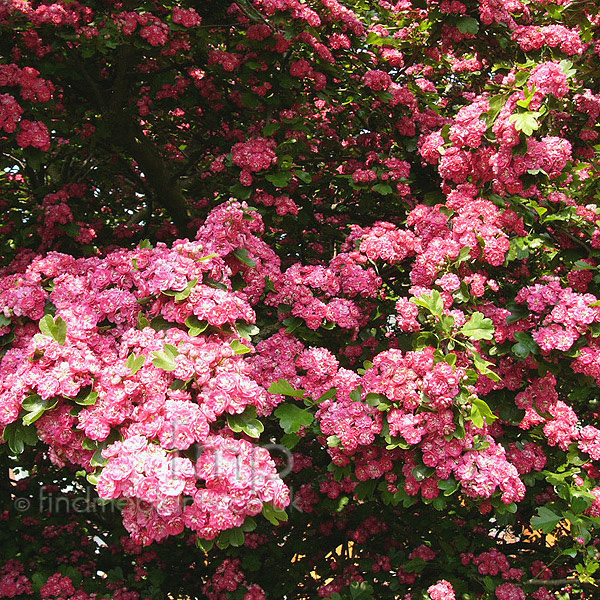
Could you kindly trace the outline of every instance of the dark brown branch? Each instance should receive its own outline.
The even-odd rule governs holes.
[[[129,45],[124,45],[119,50],[119,56],[117,61],[116,72],[113,87],[111,91],[112,96],[108,107],[110,112],[113,113],[123,109],[128,98],[129,87],[130,69],[132,62],[134,51],[133,47]]]
[[[185,198],[180,188],[179,181],[173,178],[165,162],[152,143],[143,133],[130,116],[125,113],[121,112],[112,117],[113,132],[118,143],[122,145],[136,162],[143,173],[147,182],[154,192],[154,196],[159,204],[164,207],[181,233],[186,234],[190,219]]]
[[[248,9],[250,8],[246,6],[240,1],[236,1],[235,4],[244,15],[250,20],[256,22],[261,22],[269,27],[273,31],[278,31],[260,12],[253,8],[252,12]]]
[[[599,588],[591,583],[583,582],[576,578],[565,578],[563,579],[550,579],[546,580],[538,579],[531,579],[524,582],[524,585],[536,585],[542,587],[559,587],[569,585],[578,584],[584,587],[595,589]]]

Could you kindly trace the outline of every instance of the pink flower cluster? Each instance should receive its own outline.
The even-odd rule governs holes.
[[[581,39],[580,32],[576,29],[570,29],[562,25],[555,24],[546,26],[528,25],[515,27],[512,38],[517,41],[523,51],[539,50],[545,46],[552,48],[557,48],[563,53],[569,56],[579,55],[584,52],[584,45]]]
[[[47,403],[48,410],[37,416],[35,426],[56,464],[80,464],[90,471],[94,448],[103,448],[118,435],[122,438],[104,450],[105,465],[98,473],[98,490],[103,497],[128,499],[123,521],[134,537],[145,543],[191,528],[202,536],[215,537],[222,530],[240,525],[247,515],[256,515],[267,501],[282,509],[289,502],[288,493],[267,452],[232,437],[223,415],[241,414],[249,407],[260,415],[268,415],[281,398],[267,393],[255,367],[234,349],[242,343],[234,330],[240,322],[253,323],[254,313],[243,290],[232,292],[230,278],[239,272],[246,274],[252,270],[234,255],[239,248],[247,250],[243,257],[255,257],[256,272],[249,276],[249,289],[279,265],[277,258],[256,235],[263,230],[258,213],[249,215],[241,205],[231,204],[214,210],[198,233],[198,242],[177,241],[170,250],[165,246],[110,252],[103,258],[76,259],[54,252],[22,264],[22,273],[0,276],[0,310],[11,322],[16,341],[2,358],[0,423],[6,425],[25,415],[32,400]],[[187,450],[200,443],[204,453],[194,462],[175,453]],[[63,337],[36,324],[43,317],[63,332]],[[57,314],[44,317],[48,300]],[[253,351],[251,342],[244,340],[245,351]],[[163,327],[149,327],[158,317]],[[183,497],[193,501],[182,510]],[[223,290],[212,286],[218,280]],[[51,292],[44,289],[51,280]]]
[[[297,215],[299,211],[299,208],[294,200],[289,197],[284,195],[275,197],[270,194],[264,192],[260,192],[254,196],[254,200],[266,206],[274,206],[276,211],[279,216],[285,216],[286,214]]]
[[[273,139],[258,138],[251,139],[245,142],[239,142],[232,147],[232,162],[247,172],[255,172],[267,169],[273,164],[277,164],[277,156],[274,150],[276,145]]]
[[[209,65],[219,65],[227,72],[232,72],[239,68],[240,64],[240,59],[236,54],[220,50],[213,50],[209,52]]]
[[[159,18],[149,13],[143,13],[123,11],[116,15],[115,21],[125,35],[131,35],[139,28],[139,35],[148,42],[151,46],[166,46],[169,36],[169,26]]]
[[[24,575],[24,565],[17,560],[11,559],[6,562],[0,569],[0,598],[12,598],[23,595],[24,596],[33,594],[33,589],[30,580]]]
[[[504,503],[508,504],[522,500],[526,491],[525,486],[520,479],[518,471],[507,459],[503,447],[495,442],[489,435],[487,440],[490,444],[486,449],[469,451],[461,459],[455,473],[467,495],[474,498],[489,498],[498,487],[502,493],[501,498]]]
[[[446,580],[439,580],[437,583],[429,587],[427,590],[432,600],[455,600],[455,596],[453,587],[451,583]]]
[[[55,86],[49,81],[39,76],[40,72],[31,67],[20,68],[14,63],[0,65],[0,87],[19,87],[22,98],[33,102],[47,102],[52,99],[55,91]]]
[[[182,25],[187,28],[191,27],[195,27],[200,25],[202,21],[201,17],[198,14],[195,9],[192,8],[186,9],[176,6],[172,10],[172,18],[173,22]]]
[[[123,442],[116,442],[103,451],[104,457],[110,459],[101,474],[98,484],[99,495],[106,498],[125,498],[129,500],[123,513],[124,523],[134,538],[144,543],[180,533],[185,526],[198,533],[200,537],[212,539],[225,529],[240,526],[247,516],[254,516],[262,511],[263,502],[271,502],[280,509],[285,507],[289,501],[288,491],[279,478],[268,452],[245,441],[215,436],[203,437],[195,466],[190,459],[170,455],[160,445],[149,443],[144,436],[130,436]]]
[[[236,291],[237,296],[245,299],[252,304],[256,303],[265,289],[267,277],[275,281],[280,275],[280,259],[260,236],[264,231],[264,225],[259,212],[249,208],[245,203],[231,202],[219,206],[210,213],[203,225],[199,228],[196,238],[200,243],[205,256],[215,253],[226,260],[225,269],[219,267],[213,270],[211,277],[217,281],[226,276],[222,283],[228,284],[232,277],[241,276],[245,283],[243,290]],[[245,257],[244,261],[237,258],[240,254]]]
[[[266,597],[264,591],[256,584],[248,584],[241,569],[241,559],[227,559],[223,561],[218,567],[208,583],[203,586],[203,592],[208,600],[221,600],[229,596],[223,595],[233,591],[245,589],[246,593],[239,597],[243,600],[265,600]]]
[[[363,77],[363,81],[364,85],[374,91],[384,91],[388,89],[392,83],[392,80],[390,76],[387,72],[379,70],[368,70]]]
[[[51,143],[50,136],[47,126],[42,121],[32,121],[24,119],[20,123],[19,130],[17,134],[17,143],[21,148],[32,147],[37,148],[43,151],[49,151]]]
[[[382,420],[380,411],[361,400],[355,400],[349,395],[359,385],[359,376],[348,370],[339,368],[338,363],[334,356],[324,349],[314,349],[304,350],[297,360],[298,367],[307,373],[302,379],[302,385],[316,398],[333,388],[337,390],[335,396],[321,402],[315,416],[324,435],[337,437],[345,451],[352,453],[359,445],[366,446],[373,443],[375,436],[381,432]]]
[[[544,281],[522,288],[516,296],[516,301],[526,305],[533,314],[531,320],[536,328],[532,334],[533,338],[544,352],[549,352],[554,349],[564,351],[569,350],[579,337],[586,334],[590,325],[600,321],[600,307],[594,305],[598,300],[595,295],[575,293],[571,288],[563,288],[557,278],[546,277]]]
[[[75,591],[72,580],[68,577],[57,573],[50,576],[45,584],[40,588],[40,594],[42,598],[54,598],[67,597],[73,595]]]
[[[419,448],[422,464],[435,469],[435,474],[419,481],[413,475],[417,456],[413,450],[405,456],[406,463],[402,470],[405,477],[405,490],[413,496],[420,491],[425,498],[435,498],[440,493],[436,482],[454,475],[461,484],[466,495],[475,498],[489,498],[498,489],[501,493],[502,502],[509,503],[521,499],[526,491],[515,465],[509,461],[503,448],[488,435],[484,436],[488,448],[474,450],[475,436],[483,434],[469,425],[463,438],[451,436],[457,430],[454,421],[454,399],[459,393],[465,372],[461,367],[455,368],[444,362],[434,363],[433,349],[429,348],[419,352],[410,352],[403,355],[400,351],[392,350],[377,355],[373,360],[373,367],[366,372],[361,381],[364,391],[383,395],[393,403],[386,416],[391,436],[401,436],[407,445]],[[427,412],[419,410],[427,405]]]
[[[0,94],[0,127],[7,133],[13,133],[17,129],[17,125],[24,111],[12,95],[8,94]]]
[[[449,138],[456,147],[466,146],[472,148],[478,148],[482,142],[482,137],[487,128],[487,124],[479,117],[488,111],[490,107],[487,99],[483,98],[471,103],[459,110],[449,131]]]
[[[422,249],[418,239],[412,232],[399,229],[391,223],[383,222],[377,222],[371,227],[363,229],[355,226],[350,239],[356,238],[360,253],[365,255],[370,260],[382,260],[390,264],[396,264],[411,256],[416,254]]]
[[[528,83],[530,88],[535,88],[535,90],[544,96],[550,94],[558,98],[564,97],[569,92],[567,78],[559,62],[546,62],[538,65],[533,69]]]
[[[477,189],[468,183],[460,186],[448,196],[447,205],[455,212],[450,218],[439,210],[439,206],[432,207],[418,206],[408,215],[408,224],[414,231],[423,249],[418,255],[412,267],[410,277],[413,284],[412,293],[419,296],[432,287],[437,280],[447,294],[447,308],[452,304],[452,297],[449,292],[458,283],[454,277],[449,276],[444,279],[438,276],[445,266],[456,260],[463,249],[469,248],[470,259],[497,266],[503,263],[510,246],[505,224],[505,216],[492,202],[476,197]],[[480,296],[484,294],[485,284],[492,288],[497,287],[491,280],[464,264],[459,272],[463,282],[471,284],[473,295]]]
[[[340,253],[326,266],[306,266],[296,263],[280,275],[272,278],[275,291],[267,296],[266,303],[275,307],[282,304],[291,306],[291,314],[304,320],[309,328],[317,330],[326,320],[346,329],[356,329],[364,323],[370,310],[370,304],[361,300],[376,297],[380,281],[373,268],[364,266],[365,259],[356,253]]]

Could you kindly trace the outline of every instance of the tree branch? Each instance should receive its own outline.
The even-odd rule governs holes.
[[[126,149],[139,166],[152,190],[157,201],[162,205],[172,218],[175,225],[182,234],[187,235],[190,219],[186,200],[181,190],[178,180],[174,180],[165,162],[154,146],[141,131],[139,127],[127,113],[121,112],[112,115],[113,132],[117,141]]]
[[[583,582],[576,578],[565,578],[563,579],[550,579],[546,580],[538,579],[531,579],[524,582],[524,585],[533,585],[549,587],[558,587],[575,584],[594,589],[597,589],[598,586],[593,586],[595,585],[589,583]]]

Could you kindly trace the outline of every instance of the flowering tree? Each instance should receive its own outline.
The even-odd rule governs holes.
[[[170,597],[222,599],[572,600],[598,597],[600,494],[598,407],[600,375],[600,244],[598,139],[599,8],[592,0],[399,0],[252,0],[188,2],[4,0],[0,5],[1,253],[6,258],[0,273],[0,390],[1,470],[0,597],[137,600]]]

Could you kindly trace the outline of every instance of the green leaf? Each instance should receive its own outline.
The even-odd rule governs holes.
[[[452,477],[448,479],[438,481],[438,488],[444,492],[444,496],[449,496],[455,493],[460,488],[460,484]]]
[[[574,264],[573,266],[574,270],[587,270],[596,269],[597,267],[593,265],[591,265],[587,262],[583,260],[577,260]]]
[[[540,529],[545,534],[551,533],[562,519],[562,517],[556,514],[549,508],[544,506],[538,508],[538,514],[531,519],[531,524],[534,529]]]
[[[402,565],[403,570],[407,572],[414,572],[419,573],[423,571],[427,564],[427,562],[421,558],[417,557],[407,562]]]
[[[440,322],[442,326],[442,328],[445,332],[449,333],[451,332],[454,325],[455,321],[454,317],[450,315],[442,315],[440,319]]]
[[[478,33],[479,29],[479,22],[475,18],[471,17],[462,17],[457,20],[456,25],[460,32],[464,34],[469,34],[474,35]]]
[[[451,365],[451,366],[455,366],[457,359],[457,355],[454,353],[450,353],[443,357],[442,361],[447,363]]]
[[[152,249],[153,247],[151,243],[148,239],[144,239],[139,242],[138,247],[141,249]]]
[[[150,321],[140,312],[138,316],[138,322],[137,327],[140,331],[147,327],[150,327]]]
[[[174,295],[175,301],[178,302],[182,301],[189,297],[192,290],[198,282],[198,279],[194,279],[189,282],[184,290],[179,292]]]
[[[39,572],[35,572],[32,577],[33,589],[37,592],[39,592],[41,588],[42,587],[46,584],[48,577]]]
[[[245,521],[244,522],[241,526],[242,531],[247,532],[251,532],[255,530],[257,526],[257,524],[255,520],[251,517],[246,517]]]
[[[251,187],[242,186],[239,182],[229,187],[229,192],[236,198],[243,200],[248,200],[252,194],[253,188]]]
[[[4,327],[10,324],[11,323],[11,319],[5,316],[4,314],[0,313],[0,327]]]
[[[280,127],[280,123],[270,123],[269,124],[264,126],[262,130],[262,135],[265,137],[269,137],[273,135],[279,128]],[[247,61],[245,64],[248,65]]]
[[[231,430],[235,432],[244,432],[251,437],[255,438],[259,438],[264,429],[263,423],[256,418],[256,410],[245,410],[242,414],[227,415],[227,423]]]
[[[90,461],[90,465],[95,468],[96,467],[103,467],[108,463],[108,459],[104,458],[102,455],[102,449],[98,447],[95,451]]]
[[[237,527],[230,530],[229,542],[231,546],[238,547],[243,546],[245,539],[245,535],[241,528]]]
[[[490,98],[490,108],[486,116],[486,123],[490,126],[494,123],[498,115],[505,104],[507,99],[507,95],[498,95]]]
[[[58,398],[54,399],[51,398],[44,400],[37,394],[30,394],[23,402],[21,406],[27,413],[23,418],[23,425],[30,425],[36,422],[46,411],[55,407],[58,403]]]
[[[239,335],[243,338],[250,341],[252,336],[256,335],[260,332],[259,328],[252,324],[241,323],[236,324],[236,329]]]
[[[250,258],[248,254],[248,250],[245,248],[239,248],[234,251],[234,256],[244,264],[252,268],[256,266],[257,262]]]
[[[412,474],[415,479],[420,482],[424,480],[429,477],[435,473],[435,469],[431,467],[427,467],[426,465],[416,465],[412,470]]]
[[[302,409],[293,404],[285,403],[278,406],[274,413],[276,417],[280,420],[280,425],[285,432],[286,433],[296,433],[300,430],[302,426],[307,426],[311,425],[314,419],[313,415],[305,409]]]
[[[265,179],[271,183],[277,188],[283,188],[287,187],[292,177],[292,173],[288,171],[270,174],[265,176]]]
[[[194,315],[186,319],[185,323],[188,328],[188,334],[193,337],[196,337],[206,330],[209,325],[207,321],[200,320]]]
[[[371,406],[376,407],[380,410],[386,410],[390,408],[391,404],[385,395],[377,393],[368,393],[365,398],[367,403]]]
[[[131,375],[135,375],[145,363],[145,356],[141,355],[137,356],[132,352],[128,357],[126,362],[126,366],[131,370]]]
[[[237,354],[244,354],[249,353],[253,350],[252,349],[239,341],[238,339],[234,339],[230,344],[236,355]]]
[[[392,193],[393,191],[392,187],[388,184],[383,183],[379,183],[372,186],[372,189],[376,191],[382,195],[388,195]]]
[[[350,399],[354,401],[355,402],[359,402],[361,401],[362,393],[362,386],[359,386],[359,387],[352,391],[349,395]]]
[[[388,38],[380,36],[374,32],[370,32],[365,40],[366,44],[379,46],[388,44]]]
[[[72,400],[77,404],[83,406],[88,406],[92,405],[96,403],[99,393],[92,391],[91,385],[87,387],[82,389]]]
[[[303,320],[297,317],[288,317],[282,321],[286,328],[285,333],[293,333],[297,329],[303,324]]]
[[[540,125],[539,121],[537,120],[540,115],[541,117],[541,112],[535,111],[526,111],[511,115],[509,118],[509,122],[514,123],[516,129],[523,132],[527,136],[531,136],[534,130],[539,129]]]
[[[577,514],[582,513],[592,505],[594,501],[594,496],[590,493],[576,492],[571,493],[571,507],[573,512]]]
[[[354,489],[354,493],[355,497],[359,500],[364,500],[373,497],[378,481],[375,479],[369,479],[358,484]]]
[[[530,353],[535,354],[539,353],[539,347],[530,335],[524,332],[515,332],[514,337],[518,342],[512,346],[512,352],[518,357],[524,359],[528,357]]]
[[[300,442],[301,438],[296,434],[284,434],[280,440],[282,445],[291,450]]]
[[[245,554],[242,560],[242,569],[249,571],[259,571],[262,567],[263,563],[261,559],[258,555],[254,554]]]
[[[493,381],[499,381],[500,377],[493,371],[489,367],[494,364],[486,360],[478,353],[474,352],[473,355],[474,364],[477,370],[482,374],[486,376]]]
[[[98,441],[94,440],[91,439],[86,437],[81,443],[82,448],[86,450],[94,450],[98,448]]]
[[[179,353],[175,347],[170,344],[164,344],[164,351],[153,351],[152,354],[154,357],[152,361],[153,365],[166,371],[173,371],[176,367],[175,358]]]
[[[179,353],[176,347],[173,345],[169,343],[165,343],[163,347],[165,351],[169,353],[173,356],[177,356]]]
[[[260,101],[258,96],[252,93],[246,91],[241,93],[241,99],[244,105],[249,108],[254,109],[260,105]]]
[[[310,174],[305,171],[301,171],[297,170],[292,173],[296,176],[296,177],[302,181],[303,183],[308,184],[312,183],[313,178]]]
[[[66,340],[67,326],[65,321],[59,316],[54,318],[50,315],[46,315],[40,320],[39,325],[40,331],[45,335],[51,337],[61,345],[64,345]]]
[[[561,69],[567,78],[571,77],[577,73],[577,70],[572,68],[573,66],[573,62],[569,60],[565,59],[562,59],[559,64],[561,68]]]
[[[317,399],[316,403],[318,404],[322,402],[335,396],[337,392],[337,388],[334,387],[329,390],[323,394]]]
[[[430,295],[424,294],[419,298],[413,297],[409,300],[413,303],[426,308],[435,316],[441,316],[444,308],[443,300],[439,291],[437,290],[433,290]]]
[[[165,319],[160,315],[155,317],[151,320],[150,325],[155,331],[165,331],[174,327],[175,324]]]
[[[262,515],[269,521],[274,525],[279,525],[279,523],[284,521],[288,521],[288,516],[285,510],[282,510],[274,507],[271,503],[268,502],[263,504]]]
[[[55,407],[58,403],[58,399],[47,399],[43,400],[38,394],[31,394],[24,399],[22,404],[22,408],[28,412],[34,413],[35,412],[49,410]]]
[[[20,454],[24,451],[25,445],[36,446],[38,439],[37,430],[31,425],[25,425],[17,421],[16,421],[6,426],[3,432],[3,439],[8,445],[11,451],[16,454]]]
[[[471,408],[471,412],[469,418],[477,428],[481,428],[484,424],[484,420],[482,415],[477,405],[473,404]]]
[[[359,582],[355,581],[350,584],[350,596],[351,600],[372,600],[374,591],[373,587],[369,583],[365,582]]]
[[[86,475],[86,479],[92,486],[97,486],[99,481],[99,476],[95,473],[89,473]]]
[[[297,390],[291,386],[291,385],[286,379],[280,379],[276,382],[272,383],[268,389],[269,393],[279,394],[292,397],[301,398],[304,396],[305,392],[303,389]]]
[[[499,417],[495,416],[486,402],[476,397],[471,398],[472,403],[470,419],[476,427],[481,428],[484,424],[484,419],[490,424]]]
[[[511,314],[506,317],[506,323],[511,324],[518,321],[528,317],[530,313],[526,307],[522,305],[515,304],[508,307],[511,312]]]
[[[214,540],[208,540],[200,538],[196,538],[196,546],[200,549],[207,553],[213,548],[214,544]]]
[[[459,330],[465,336],[475,340],[493,340],[494,328],[491,319],[487,318],[480,312],[474,312],[471,317]]]

